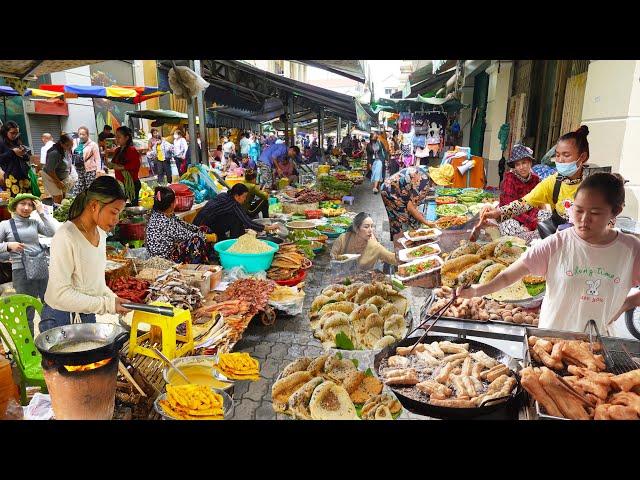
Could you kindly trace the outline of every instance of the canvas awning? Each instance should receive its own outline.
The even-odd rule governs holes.
[[[444,86],[449,79],[455,74],[455,67],[435,75],[429,75],[424,79],[416,83],[411,83],[411,92],[408,98],[413,98]],[[397,99],[402,99],[402,92],[400,91],[393,94],[390,98]]]
[[[363,62],[360,60],[296,60],[297,62],[325,70],[362,83],[366,83],[366,78],[363,66]]]
[[[49,73],[57,72],[88,65],[102,62],[105,60],[0,60],[0,76],[23,79],[30,77],[35,77]]]

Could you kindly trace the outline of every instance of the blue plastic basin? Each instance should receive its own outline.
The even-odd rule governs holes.
[[[238,239],[231,239],[219,242],[214,245],[214,249],[219,254],[221,263],[224,269],[230,269],[234,267],[240,266],[244,267],[247,273],[254,273],[259,271],[266,270],[271,266],[275,254],[279,247],[276,243],[269,241],[261,240],[273,249],[270,251],[258,254],[228,253],[227,251]]]

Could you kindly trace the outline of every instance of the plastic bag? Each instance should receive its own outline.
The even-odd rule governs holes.
[[[10,398],[7,404],[6,408],[4,412],[0,412],[0,420],[22,420],[24,416],[23,409],[20,405],[14,398]]]
[[[169,85],[174,95],[181,98],[190,98],[194,97],[207,88],[210,84],[199,75],[188,67],[181,66],[170,69],[168,76]]]
[[[303,294],[294,301],[284,302],[269,301],[269,305],[273,307],[277,310],[282,312],[288,315],[294,316],[302,313],[305,296]],[[298,288],[294,286],[295,287],[290,287],[298,291]]]
[[[29,420],[50,420],[55,416],[51,404],[50,395],[40,393],[36,393],[33,397],[28,406],[24,408],[24,419]]]
[[[224,270],[222,281],[225,282],[231,283],[237,280],[248,278],[253,278],[261,280],[267,280],[266,271],[261,271],[249,274],[243,266],[233,267],[233,268],[229,270]]]

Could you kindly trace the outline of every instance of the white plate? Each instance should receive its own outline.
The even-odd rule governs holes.
[[[343,256],[348,257],[348,258],[344,260],[341,260],[331,259],[332,264],[333,263],[340,263],[340,264],[349,262],[360,257],[362,255],[360,254],[343,254],[339,256]]]
[[[415,248],[413,247],[407,247],[407,245],[410,240],[404,237],[402,237],[397,241],[405,248],[403,249],[411,248]],[[432,244],[436,242],[438,240],[434,238],[435,239],[427,240],[426,240],[424,244]]]
[[[441,251],[441,249],[437,243],[430,243],[432,244],[427,244],[416,247],[408,248],[399,251],[399,260],[402,262],[410,262],[415,260],[420,259],[439,254]],[[421,256],[417,257],[413,257],[409,256],[410,253],[423,247],[428,246],[435,250],[428,254]]]
[[[417,264],[433,259],[437,261],[439,265],[438,266],[411,276],[404,277],[399,274],[399,270],[395,274],[396,278],[397,278],[401,281],[405,281],[414,279],[440,269],[444,262],[440,257],[436,255],[431,256],[427,257],[400,265],[398,268]]]
[[[405,238],[409,240],[418,241],[422,240],[437,239],[442,233],[442,231],[436,228],[421,228],[416,230],[418,230],[418,231],[422,230],[426,232],[428,230],[432,230],[434,233],[430,235],[421,236],[419,237],[413,237],[413,238],[409,236],[409,231],[405,231],[404,234]]]

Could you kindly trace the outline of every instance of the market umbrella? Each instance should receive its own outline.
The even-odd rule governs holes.
[[[161,96],[170,92],[160,91],[158,87],[136,86],[120,86],[116,85],[110,86],[76,85],[55,85],[45,84],[40,85],[38,89],[31,89],[29,96],[38,96],[48,98],[53,98],[63,96],[66,98],[99,98],[136,104],[143,102],[149,99]]]
[[[18,96],[20,95],[16,90],[11,87],[7,86],[0,86],[0,95],[3,101],[3,110],[4,112],[3,117],[3,121],[5,124],[7,120],[6,99],[8,97]]]

